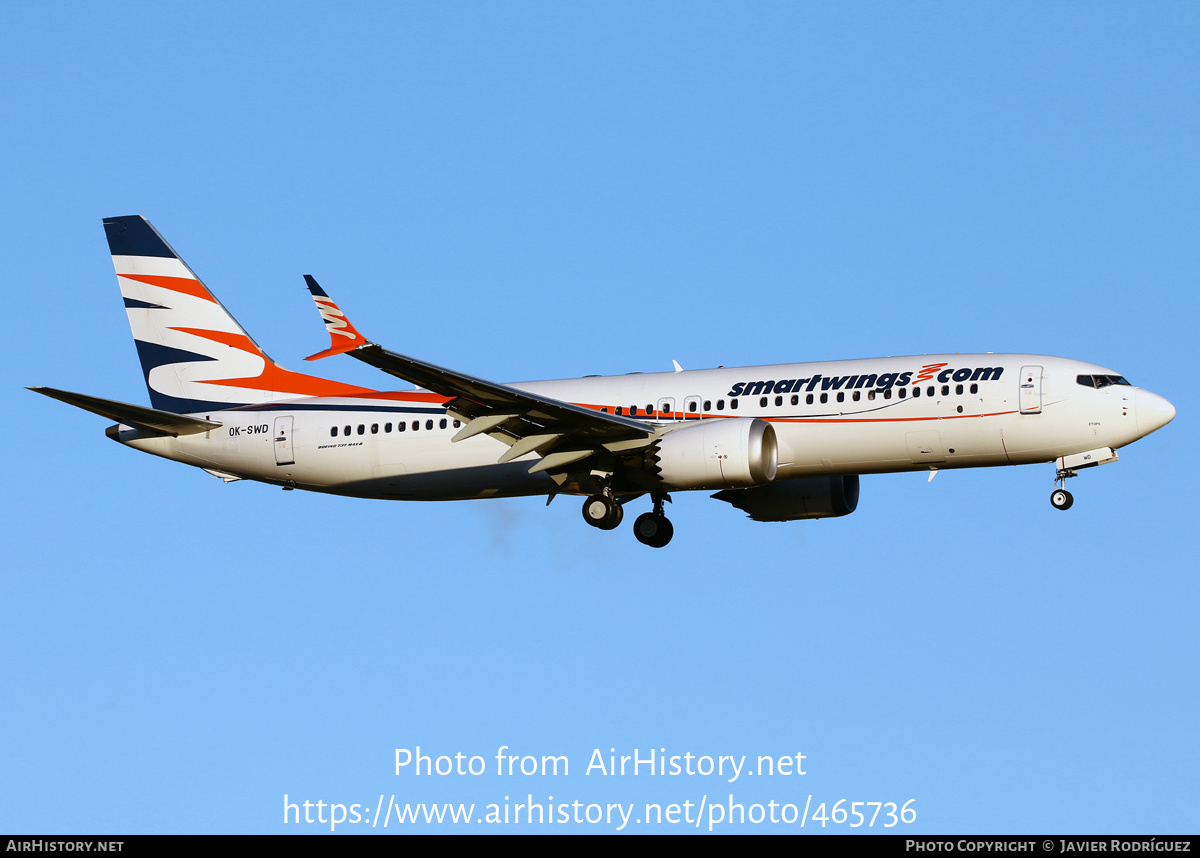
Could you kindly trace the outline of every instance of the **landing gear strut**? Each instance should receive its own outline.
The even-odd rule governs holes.
[[[1079,470],[1118,461],[1117,451],[1110,447],[1101,447],[1093,450],[1062,456],[1056,460],[1056,489],[1051,495],[1051,505],[1060,510],[1066,510],[1072,506],[1073,498],[1065,488],[1066,479],[1077,476]]]
[[[623,507],[609,494],[597,494],[588,497],[584,502],[582,513],[585,521],[594,527],[604,530],[612,530],[619,526],[623,519]]]
[[[1077,472],[1069,469],[1061,468],[1056,471],[1056,488],[1051,495],[1051,503],[1057,509],[1065,511],[1071,507],[1073,503],[1073,497],[1070,492],[1065,489],[1065,481],[1067,478],[1077,476]]]
[[[660,548],[666,546],[671,540],[673,536],[673,527],[663,512],[663,506],[666,496],[661,494],[654,494],[654,512],[645,513],[638,517],[634,524],[634,530],[635,538],[641,543],[651,547]]]

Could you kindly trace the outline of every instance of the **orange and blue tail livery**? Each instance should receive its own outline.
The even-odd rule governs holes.
[[[147,220],[140,216],[105,218],[103,222],[119,284],[153,407],[177,413],[198,413],[240,405],[317,396],[365,394],[366,389],[286,370],[270,359]]]

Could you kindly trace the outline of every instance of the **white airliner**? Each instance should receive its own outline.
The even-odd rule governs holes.
[[[346,353],[418,388],[387,393],[284,370],[265,354],[147,220],[138,215],[103,221],[153,409],[44,387],[30,389],[120,422],[105,434],[126,446],[198,467],[226,481],[250,479],[282,486],[351,496],[401,500],[447,500],[565,494],[584,496],[583,518],[595,528],[616,529],[623,517],[623,504],[649,494],[654,509],[636,518],[634,536],[645,545],[665,547],[674,530],[662,511],[671,491],[707,490],[761,522],[844,516],[857,508],[860,474],[944,469],[1056,462],[1054,506],[1065,511],[1073,499],[1062,485],[1080,469],[1116,461],[1116,450],[1166,425],[1176,414],[1171,403],[1101,366],[1066,358],[1018,354],[951,354],[728,368],[573,379],[497,384],[388,351],[362,337],[311,276],[305,278],[332,340],[330,348],[308,359]]]

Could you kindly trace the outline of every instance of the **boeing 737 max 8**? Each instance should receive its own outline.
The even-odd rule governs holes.
[[[443,500],[565,494],[584,495],[583,517],[592,526],[610,530],[621,524],[624,503],[649,494],[654,509],[635,520],[635,536],[645,545],[664,547],[674,532],[662,509],[671,491],[706,490],[762,522],[843,516],[857,508],[860,474],[943,469],[1056,462],[1055,507],[1066,510],[1073,502],[1063,483],[1080,469],[1115,461],[1118,449],[1167,424],[1176,414],[1171,403],[1101,366],[1066,358],[1017,354],[932,355],[686,371],[498,384],[388,351],[362,336],[311,276],[305,278],[330,335],[331,347],[309,359],[346,353],[418,388],[388,393],[282,369],[270,359],[151,225],[139,215],[103,220],[112,257],[153,408],[42,387],[33,390],[117,421],[106,435],[129,447],[198,467],[227,481],[250,479],[283,486],[359,497],[404,500]]]

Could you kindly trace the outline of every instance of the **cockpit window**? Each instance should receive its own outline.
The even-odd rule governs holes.
[[[1103,388],[1112,385],[1123,385],[1130,386],[1130,384],[1124,377],[1116,375],[1077,375],[1077,383],[1083,386],[1097,388]]]

